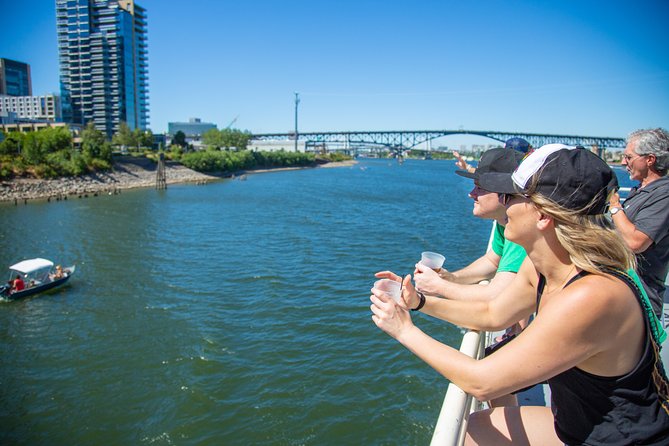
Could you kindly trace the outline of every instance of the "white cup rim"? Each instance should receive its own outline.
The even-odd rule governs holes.
[[[431,268],[441,268],[445,260],[445,256],[441,254],[435,252],[429,251],[424,251],[421,255],[421,263]]]

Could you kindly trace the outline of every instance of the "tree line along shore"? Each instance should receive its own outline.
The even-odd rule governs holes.
[[[327,163],[344,161],[351,158],[340,154],[317,155],[312,153],[288,152],[257,152],[246,150],[250,133],[230,130],[217,132],[217,138],[211,138],[205,150],[195,151],[183,142],[175,141],[165,150],[153,150],[150,146],[153,138],[150,132],[130,131],[123,122],[118,133],[110,141],[90,123],[81,133],[77,146],[68,127],[48,128],[32,132],[18,132],[0,133],[0,202],[25,202],[36,199],[63,200],[73,197],[81,198],[103,194],[116,194],[125,189],[156,186],[158,159],[164,160],[165,184],[192,182],[200,184],[245,172],[257,172],[269,169],[312,167]],[[113,153],[121,147],[121,155]]]
[[[157,178],[157,163],[146,157],[122,156],[116,158],[110,171],[98,172],[77,176],[46,179],[26,178],[7,179],[0,181],[0,202],[22,204],[37,200],[56,201],[104,195],[118,194],[127,189],[155,187]],[[315,167],[336,167],[353,165],[356,161],[349,160],[291,167],[282,166],[245,169],[232,172],[218,172],[206,173],[193,170],[178,162],[165,161],[165,180],[168,185],[181,183],[204,184],[224,178],[245,178],[241,175],[271,171]]]

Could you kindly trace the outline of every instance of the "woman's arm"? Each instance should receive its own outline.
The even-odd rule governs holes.
[[[489,300],[467,300],[465,294],[458,300],[440,298],[433,296],[426,296],[426,302],[421,311],[431,316],[471,329],[492,331],[504,329],[533,313],[536,305],[536,271],[528,257],[524,262],[520,269],[513,279],[503,286],[496,287],[497,295]]]
[[[496,273],[501,257],[491,250],[484,255],[465,267],[454,272],[450,272],[449,276],[444,278],[450,281],[461,284],[473,284],[485,280],[491,279]]]
[[[460,388],[482,400],[488,400],[554,376],[576,365],[588,372],[606,376],[615,376],[627,373],[635,366],[641,354],[645,331],[640,307],[626,285],[609,277],[592,275],[582,279],[549,297],[545,296],[540,313],[529,327],[515,339],[490,356],[477,361],[433,339],[414,326],[408,312],[387,299],[375,295],[371,297],[374,323]]]
[[[516,273],[509,271],[499,272],[494,275],[489,282],[484,284],[476,283],[462,284],[464,283],[456,283],[440,277],[437,273],[421,264],[417,264],[414,273],[414,278],[417,289],[426,294],[443,297],[455,300],[490,300],[498,296],[516,277]]]

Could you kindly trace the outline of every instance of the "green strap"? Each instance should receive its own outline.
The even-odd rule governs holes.
[[[644,288],[641,284],[641,280],[634,269],[631,269],[626,272],[630,276],[637,286],[643,299],[643,303],[646,311],[649,316],[651,327],[653,331],[653,335],[657,342],[661,345],[667,337],[667,334],[663,327],[661,322],[653,310],[648,296]]]
[[[610,272],[628,283],[639,297],[643,308],[648,316],[653,337],[657,344],[661,346],[662,342],[667,338],[667,334],[652,308],[652,306],[645,290],[641,283],[641,280],[634,269],[630,269],[625,272],[618,270],[611,270],[607,271]]]

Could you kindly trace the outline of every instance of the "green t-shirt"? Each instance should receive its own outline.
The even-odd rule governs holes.
[[[517,273],[526,256],[526,253],[523,247],[513,242],[506,240],[504,233],[505,227],[496,223],[491,248],[495,253],[501,257],[497,272],[510,272]]]

